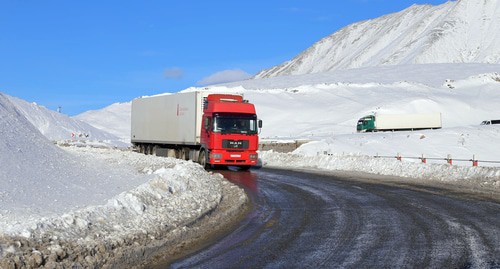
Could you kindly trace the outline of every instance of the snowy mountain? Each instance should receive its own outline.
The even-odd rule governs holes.
[[[109,133],[103,129],[96,128],[82,121],[72,118],[67,115],[59,113],[38,105],[35,103],[30,103],[24,100],[14,97],[6,95],[3,95],[16,109],[20,113],[46,137],[50,140],[54,141],[65,140],[88,140],[113,141],[118,140],[118,137]]]
[[[383,16],[375,19],[354,23],[345,27],[329,36],[322,39],[293,59],[282,64],[260,72],[255,78],[266,78],[279,76],[315,73],[333,70],[390,65],[436,63],[500,63],[500,0],[460,0],[448,2],[439,6],[423,5],[414,5],[400,12]]]

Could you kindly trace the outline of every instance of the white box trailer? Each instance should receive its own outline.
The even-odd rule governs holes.
[[[209,95],[208,93],[196,92],[189,92],[187,93],[138,98],[133,100],[132,104],[131,127],[131,143],[138,143],[169,144],[188,145],[200,145],[200,133],[203,110],[203,98]]]
[[[244,170],[258,164],[258,129],[262,127],[262,122],[257,117],[254,105],[243,99],[243,94],[220,94],[204,92],[189,92],[138,98],[132,101],[131,122],[131,142],[137,150],[141,153],[172,157],[195,161],[206,167],[236,166]]]
[[[373,115],[366,116],[358,120],[357,127],[357,132],[376,131],[387,131],[410,130],[433,129],[438,129],[442,127],[441,113],[431,113],[409,114],[382,114],[376,113]]]

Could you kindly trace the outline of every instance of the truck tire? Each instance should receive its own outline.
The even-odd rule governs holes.
[[[189,148],[182,148],[181,153],[182,151],[182,157],[180,157],[184,160],[189,160],[189,156],[190,158],[189,154],[190,150]]]
[[[207,154],[205,150],[201,150],[199,154],[198,163],[206,170],[210,168],[210,166],[207,161]]]

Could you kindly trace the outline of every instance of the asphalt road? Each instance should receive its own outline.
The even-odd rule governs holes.
[[[389,185],[349,178],[282,170],[260,169],[247,172],[221,172],[230,180],[246,187],[255,207],[233,232],[194,254],[172,263],[170,268],[500,268],[500,202],[496,201],[453,194],[439,188]]]

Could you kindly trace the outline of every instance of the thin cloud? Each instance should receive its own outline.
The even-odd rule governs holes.
[[[184,73],[182,69],[180,68],[175,67],[164,70],[164,74],[165,78],[170,79],[178,79],[182,78],[182,77]]]
[[[248,79],[252,77],[252,75],[242,70],[238,69],[232,69],[228,70],[225,70],[217,72],[209,76],[208,76],[197,82],[198,85],[208,85],[224,83],[236,81],[239,81]]]

